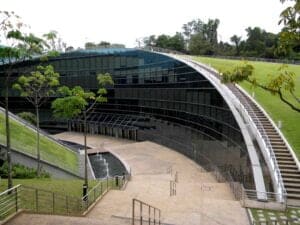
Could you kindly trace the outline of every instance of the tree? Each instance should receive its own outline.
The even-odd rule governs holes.
[[[34,71],[29,74],[23,75],[19,77],[17,81],[13,86],[13,88],[19,91],[22,97],[25,97],[35,108],[36,117],[37,137],[37,176],[40,176],[41,169],[40,156],[40,139],[39,116],[39,109],[42,104],[46,101],[48,97],[54,94],[54,90],[53,89],[59,85],[59,74],[55,72],[53,66],[49,65],[45,66],[40,65],[36,67],[36,71]]]
[[[85,42],[85,49],[93,49],[97,48],[97,45],[95,43],[91,42],[87,42],[86,44]]]
[[[259,87],[269,92],[274,95],[278,95],[281,101],[287,105],[293,110],[300,113],[300,98],[296,95],[295,90],[295,73],[288,71],[287,65],[284,65],[279,68],[279,73],[274,75],[268,75],[270,77],[266,83],[263,83],[255,78],[253,74],[255,68],[250,64],[244,62],[244,65],[235,67],[232,71],[228,71],[224,72],[222,78],[222,82],[227,83],[229,82],[234,83],[239,83],[243,81],[247,81],[255,87]],[[295,101],[291,101],[287,96],[288,94]]]
[[[196,55],[212,55],[214,52],[212,45],[206,39],[201,32],[192,36],[190,41],[189,44],[189,50],[191,54]]]
[[[233,35],[230,39],[231,42],[235,44],[236,51],[236,55],[239,56],[240,54],[240,49],[241,37],[237,36],[238,35]]]
[[[209,19],[207,23],[204,22],[199,19],[195,20],[193,20],[183,25],[183,34],[185,35],[187,44],[189,51],[193,54],[205,54],[209,55],[214,54],[218,46],[218,35],[217,30],[220,23],[219,19]]]
[[[86,196],[88,187],[87,164],[87,113],[91,111],[94,107],[97,102],[100,103],[107,102],[107,98],[106,96],[107,92],[106,87],[109,85],[113,85],[113,81],[110,75],[107,73],[105,74],[98,74],[97,77],[99,88],[96,96],[94,92],[92,92],[83,90],[80,86],[76,86],[71,89],[65,86],[59,88],[58,92],[60,96],[52,102],[52,108],[54,112],[54,116],[58,118],[63,118],[68,119],[76,117],[82,114],[84,122],[84,141],[85,163],[84,177],[83,192],[83,196]]]
[[[4,79],[5,111],[5,115],[6,145],[8,168],[8,189],[12,187],[12,170],[10,148],[11,150],[10,135],[9,108],[9,102],[8,100],[9,90],[11,83],[11,78],[14,71],[14,65],[19,62],[21,62],[32,57],[34,55],[41,54],[43,51],[45,42],[40,38],[37,37],[32,34],[27,34],[22,30],[27,27],[21,20],[21,18],[13,12],[4,11],[0,11],[0,39],[4,45],[0,49],[0,62],[3,66],[2,65],[5,81]]]
[[[44,39],[45,38],[46,45],[50,51],[63,52],[65,51],[67,47],[65,41],[64,43],[62,39],[59,35],[57,31],[51,31],[43,35]]]
[[[298,0],[292,0],[288,1],[293,3],[289,6],[281,13],[280,18],[279,24],[283,24],[284,26],[280,34],[280,43],[279,50],[282,51],[287,52],[293,49],[297,48],[298,52],[300,52],[300,1]],[[279,0],[283,3],[287,2],[287,0]]]
[[[143,40],[143,42],[145,46],[149,46],[152,47],[156,45],[156,39],[155,35],[150,35],[149,37],[145,37]]]

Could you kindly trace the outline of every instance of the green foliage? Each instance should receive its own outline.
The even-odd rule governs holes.
[[[185,44],[183,35],[181,33],[177,32],[174,36],[164,35],[165,34],[159,35],[156,39],[155,35],[152,35],[148,37],[143,40],[145,45],[147,46],[156,47],[173,50],[178,51],[184,51],[185,49]]]
[[[32,114],[34,113],[28,112],[23,112],[16,114],[21,118],[25,120],[31,124],[34,125],[36,125],[37,119],[36,120],[36,115]]]
[[[278,73],[274,75],[270,74],[269,77],[269,81],[267,84],[268,89],[270,90],[272,94],[275,94],[283,89],[289,92],[294,92],[295,90],[295,73],[288,70],[288,66],[287,65],[283,65],[278,68]]]
[[[240,55],[240,47],[241,39],[240,35],[239,38],[237,35],[233,35],[230,39],[230,41],[234,43],[235,45],[236,50],[236,54],[237,56]]]
[[[298,0],[292,0],[288,1],[293,3],[289,6],[281,13],[280,18],[279,24],[283,24],[284,26],[280,34],[280,46],[279,51],[283,51],[285,53],[292,51],[300,52],[300,1]],[[288,0],[281,0],[282,3],[284,3]]]
[[[253,66],[246,63],[242,66],[238,65],[232,69],[234,70],[225,72],[222,77],[222,82],[227,83],[239,83],[245,81],[251,83],[254,87],[257,86],[269,92],[274,95],[278,95],[281,101],[285,103],[295,111],[300,112],[300,99],[295,93],[295,79],[294,81],[295,74],[292,72],[287,70],[287,65],[283,65],[279,67],[277,74],[273,75],[269,75],[268,81],[264,83],[258,81],[252,76],[254,68]],[[283,91],[285,91],[291,95],[295,99],[296,103],[287,99]]]
[[[254,67],[246,62],[245,62],[241,65],[237,65],[239,66],[234,67],[232,71],[227,71],[222,73],[222,82],[227,83],[239,83],[245,80],[249,80],[253,81],[255,80],[251,77],[253,74]]]
[[[15,178],[28,179],[35,178],[37,177],[37,173],[36,169],[30,168],[20,164],[14,164],[12,168],[12,177]],[[6,161],[0,168],[0,177],[5,178],[9,177],[8,176],[8,165]],[[40,178],[49,178],[50,176],[50,174],[44,171],[42,171],[40,175]]]
[[[75,86],[75,87],[71,89],[65,86],[59,88],[58,92],[60,97],[59,97],[52,102],[52,106],[53,112],[55,117],[60,118],[73,118],[79,116],[83,112],[87,112],[92,109],[96,102],[100,103],[108,101],[106,97],[107,92],[105,87],[108,85],[113,85],[113,81],[111,77],[108,73],[104,74],[98,74],[97,77],[99,88],[96,95],[92,92],[86,91],[79,86]]]
[[[27,98],[29,102],[30,102],[35,106],[40,106],[43,102],[43,100],[53,94],[54,94],[54,92],[53,88],[58,86],[59,84],[59,73],[55,72],[53,67],[54,66],[50,65],[45,66],[39,65],[36,67],[36,71],[34,71],[29,74],[20,76],[17,81],[13,86],[13,88],[19,91],[21,95],[22,96]]]

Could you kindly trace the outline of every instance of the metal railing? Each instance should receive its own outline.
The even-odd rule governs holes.
[[[252,208],[266,209],[277,210],[283,211],[286,210],[287,205],[285,204],[287,203],[286,199],[286,195],[281,196],[283,195],[277,193],[271,192],[258,193],[258,191],[245,189],[244,187],[241,187],[241,197],[240,202],[243,207]],[[259,194],[262,194],[267,196],[266,201],[257,201],[257,197],[255,197]],[[283,201],[278,201],[278,198],[283,198]]]
[[[119,190],[124,186],[128,178],[130,177],[125,175],[126,176],[117,176],[109,178],[109,177],[103,179],[99,179],[100,182],[95,186],[84,196],[81,199],[83,203],[83,208],[86,210],[102,196],[107,193],[110,189],[119,189]]]
[[[141,225],[145,224],[152,225],[158,224],[159,225],[161,224],[161,210],[144,202],[134,198],[132,201],[132,225],[138,224]]]
[[[20,208],[19,189],[20,185],[18,185],[5,191],[1,193],[0,194],[0,221],[13,214],[17,212],[18,212],[19,208]]]
[[[95,202],[111,189],[121,189],[126,182],[129,177],[127,176],[117,176],[100,180],[98,184],[89,191],[87,195],[81,198],[79,197],[66,195],[62,193],[55,192],[43,189],[26,186],[22,185],[18,185],[1,193],[0,196],[0,221],[3,220],[9,216],[15,214],[20,209],[33,213],[53,214],[58,215],[69,215],[78,216],[84,214],[89,208]]]
[[[283,184],[283,180],[281,174],[277,161],[271,142],[265,130],[263,125],[260,120],[257,116],[249,102],[246,98],[242,93],[240,93],[239,89],[230,85],[229,87],[235,95],[236,96],[237,96],[240,101],[240,106],[244,111],[247,115],[249,119],[258,131],[260,131],[256,133],[259,135],[258,139],[263,140],[264,148],[264,149],[268,150],[266,151],[268,159],[271,159],[271,163],[270,163],[276,183],[277,183],[278,192],[283,194],[284,195],[287,193]],[[283,201],[282,200],[279,194],[279,201]],[[235,90],[232,89],[234,88]]]
[[[245,189],[243,185],[241,183],[234,181],[234,180],[231,175],[228,171],[223,171],[223,172],[217,167],[212,165],[211,167],[213,171],[212,175],[213,174],[218,182],[227,182],[230,188],[230,189],[236,200],[240,201],[241,205],[244,207],[255,208],[266,209],[281,210],[281,211],[285,210],[287,206],[286,203],[287,203],[286,198],[287,197],[286,193],[282,194],[281,193],[267,192],[260,192],[255,190]],[[266,197],[265,201],[258,201],[257,198],[258,194],[259,195],[267,196]],[[283,201],[278,201],[279,198],[283,199],[281,200]]]
[[[176,182],[172,180],[170,180],[170,196],[176,196]]]

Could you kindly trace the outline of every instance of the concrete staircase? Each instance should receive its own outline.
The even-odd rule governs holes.
[[[285,142],[275,128],[269,119],[264,113],[248,96],[243,93],[237,88],[229,87],[232,91],[238,98],[247,110],[249,114],[252,118],[258,128],[264,139],[267,139],[267,142],[271,145],[283,180],[284,186],[287,192],[288,204],[295,205],[300,205],[300,172],[298,167],[293,156],[289,150]]]

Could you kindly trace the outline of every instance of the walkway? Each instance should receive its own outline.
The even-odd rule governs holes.
[[[167,224],[186,225],[228,225],[236,224],[243,225],[247,225],[248,221],[245,209],[241,207],[239,202],[234,200],[229,188],[225,183],[217,183],[211,174],[206,172],[199,166],[191,160],[176,152],[167,148],[151,142],[141,142],[137,143],[126,140],[119,139],[103,136],[88,136],[88,142],[89,146],[97,148],[103,148],[116,154],[131,167],[132,173],[132,179],[123,191],[114,190],[109,192],[93,209],[87,216],[87,218],[80,218],[76,219],[67,217],[36,215],[28,215],[24,214],[18,217],[9,224],[14,224],[18,225],[22,222],[32,220],[31,224],[49,225],[56,224],[96,224],[97,220],[99,225],[114,224],[130,224],[132,198],[136,198],[152,205],[162,210],[162,221]],[[65,133],[57,135],[59,138],[79,143],[83,142],[82,134],[74,133]],[[174,175],[177,170],[178,174],[178,181],[176,189],[176,196],[170,196],[169,182],[174,179]],[[170,168],[172,168],[173,174],[169,173]]]

